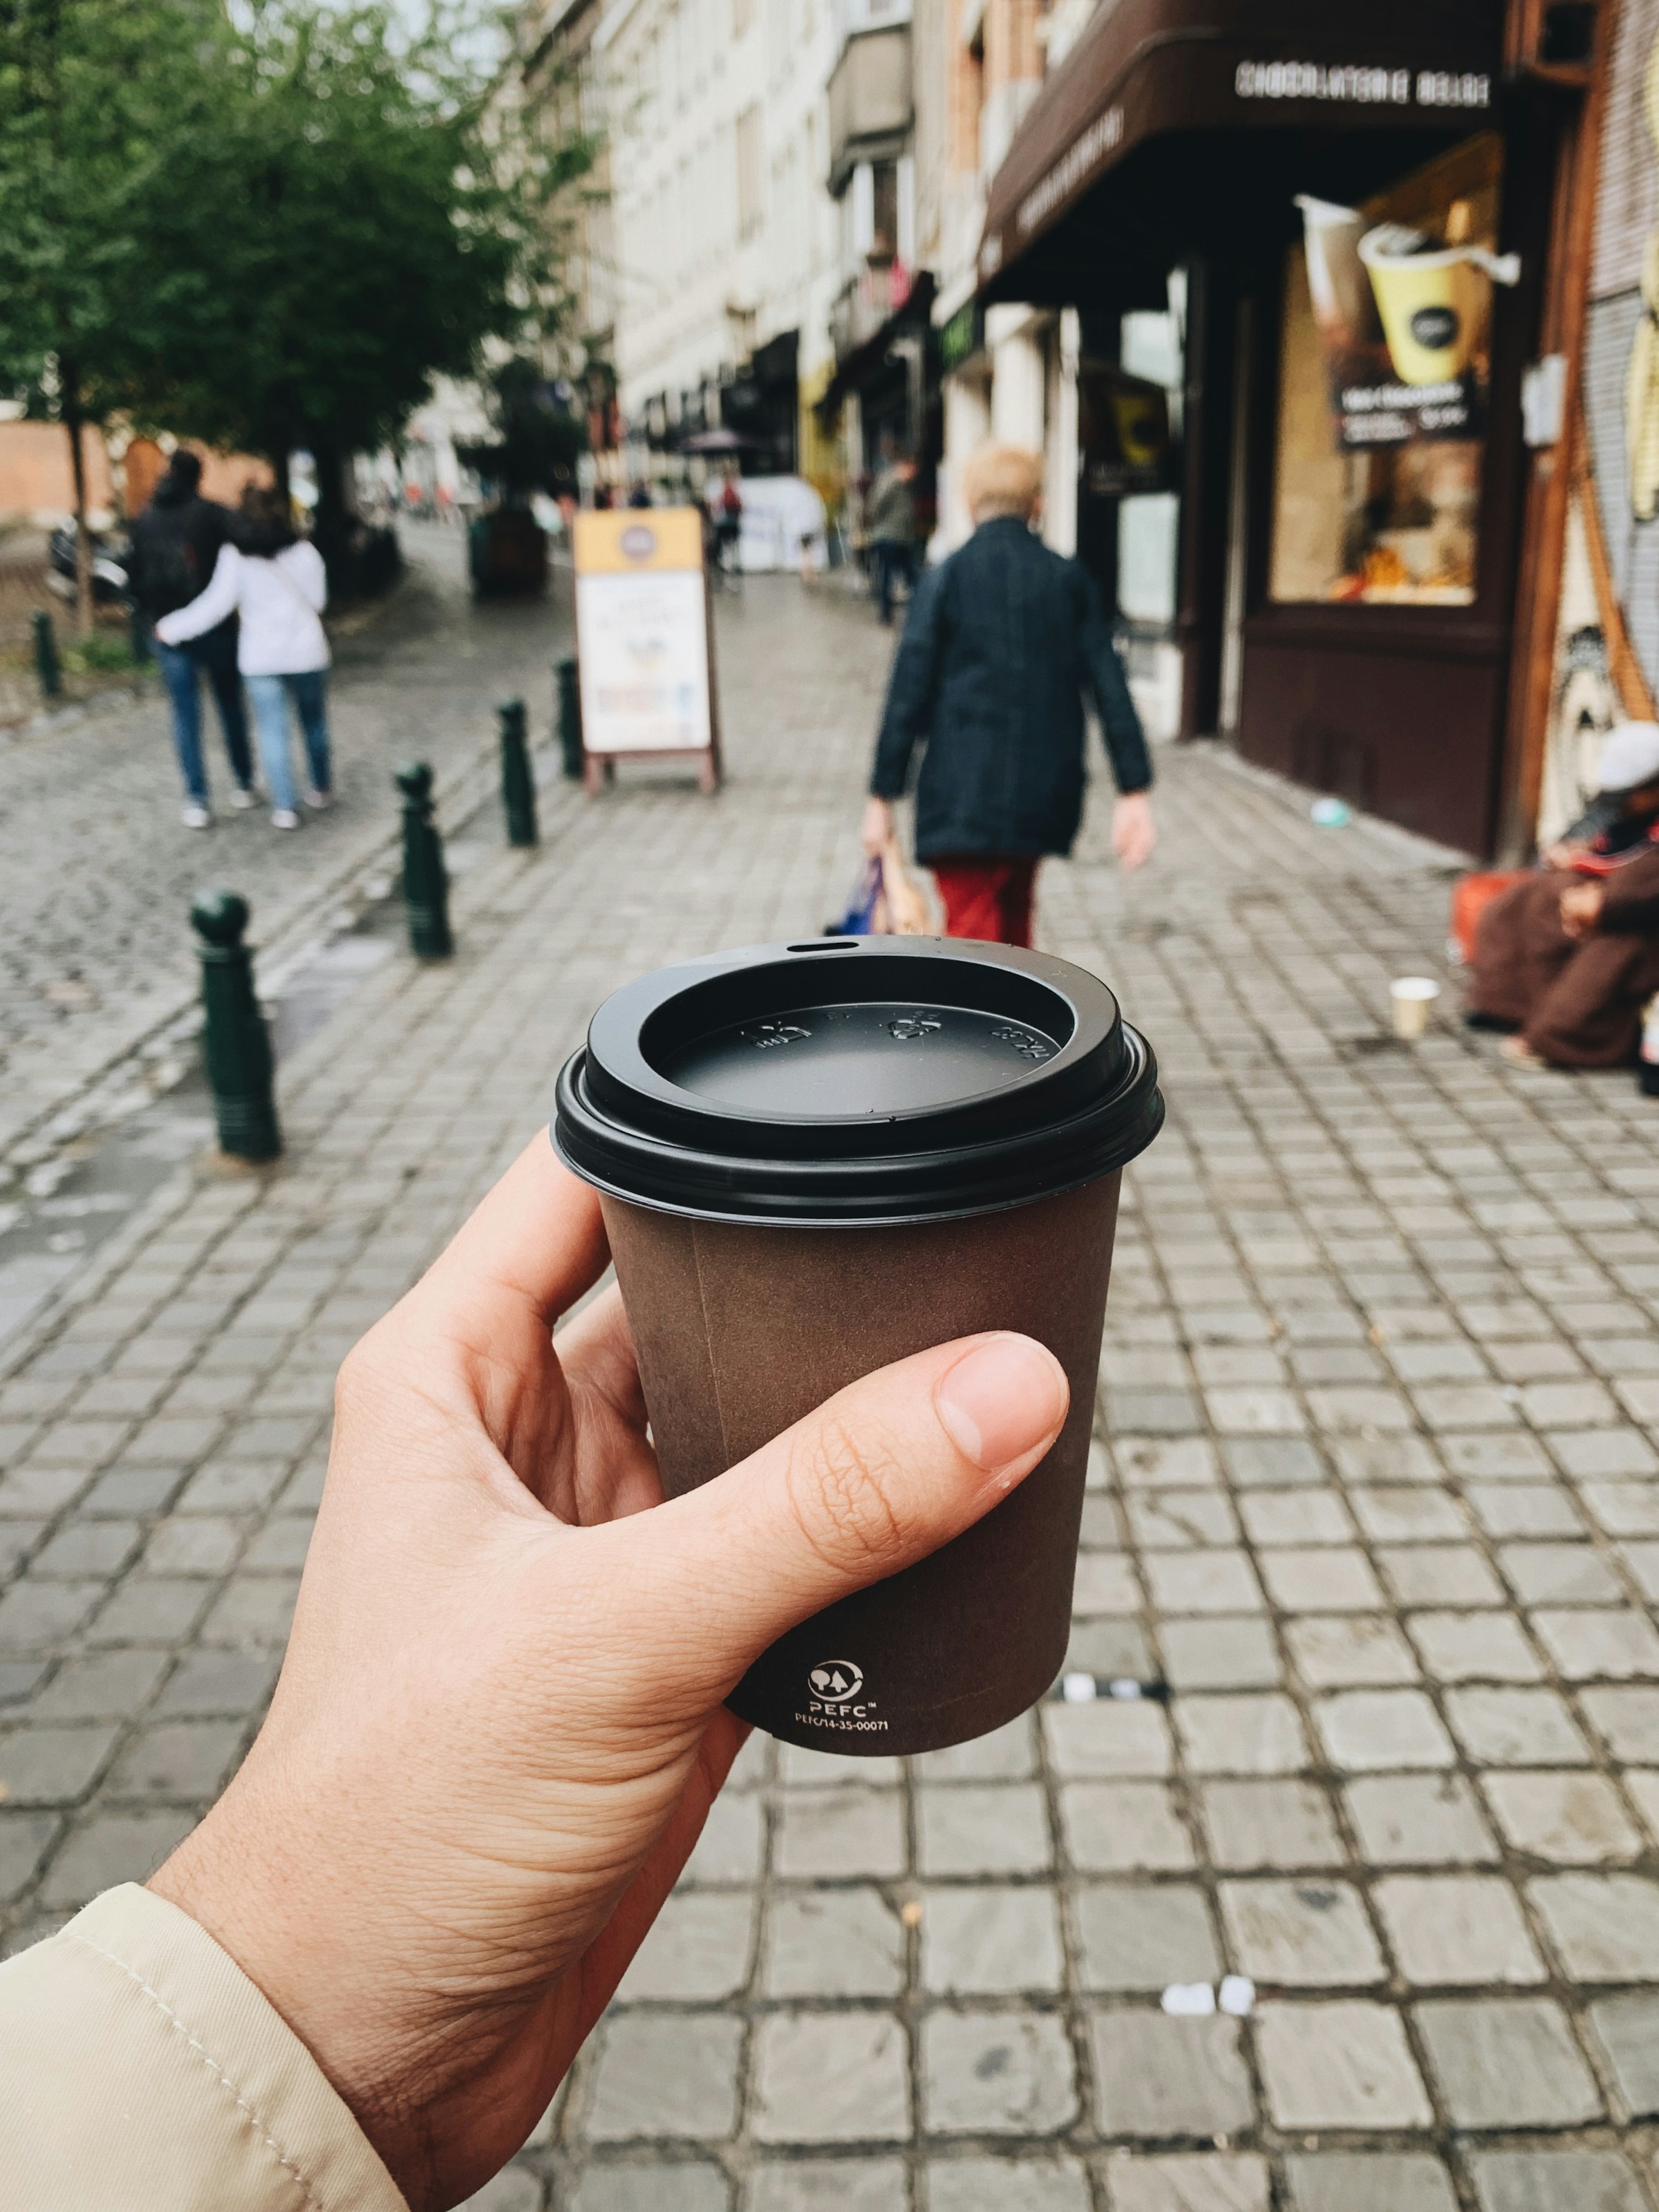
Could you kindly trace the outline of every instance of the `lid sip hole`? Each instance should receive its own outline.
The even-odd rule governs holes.
[[[855,949],[860,941],[859,939],[842,937],[786,945],[785,950],[791,954],[803,954]]]

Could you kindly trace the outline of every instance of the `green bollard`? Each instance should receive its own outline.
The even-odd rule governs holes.
[[[528,751],[525,702],[516,698],[501,702],[496,709],[500,724],[502,796],[509,843],[514,848],[533,848],[539,842],[536,795]]]
[[[568,780],[579,781],[584,777],[585,767],[578,664],[574,657],[564,657],[556,665],[558,701],[558,723],[563,774]]]
[[[259,1164],[280,1155],[282,1145],[272,1093],[273,1060],[268,1030],[254,992],[252,950],[241,942],[249,918],[248,902],[233,891],[199,894],[191,909],[191,920],[202,942],[204,1026],[202,1043],[204,1069],[213,1093],[220,1148],[224,1154]]]
[[[61,696],[63,689],[62,666],[56,643],[52,617],[47,611],[41,609],[34,611],[33,617],[33,648],[38,677],[43,698],[52,699]]]
[[[422,960],[448,957],[454,949],[447,914],[447,881],[441,836],[433,819],[433,771],[425,763],[408,763],[396,771],[395,781],[404,797],[404,886],[412,952]]]

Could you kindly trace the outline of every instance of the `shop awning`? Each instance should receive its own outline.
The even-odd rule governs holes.
[[[1103,0],[1086,33],[1046,80],[993,180],[979,259],[980,298],[1058,304],[1076,301],[1093,270],[1109,290],[1149,283],[1182,254],[1246,246],[1267,192],[1281,203],[1294,191],[1359,193],[1415,158],[1415,150],[1474,132],[1492,119],[1503,53],[1503,0],[1393,0],[1387,9],[1358,0]]]

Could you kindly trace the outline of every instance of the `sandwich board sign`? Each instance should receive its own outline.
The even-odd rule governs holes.
[[[687,508],[581,512],[574,519],[575,609],[586,788],[591,795],[612,775],[617,760],[682,758],[696,764],[701,788],[712,793],[719,782],[719,736],[712,679],[711,636],[701,513]]]

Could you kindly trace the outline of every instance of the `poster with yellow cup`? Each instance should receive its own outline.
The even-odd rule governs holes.
[[[1482,434],[1488,380],[1493,284],[1513,284],[1520,276],[1518,258],[1496,252],[1502,149],[1490,133],[1465,143],[1356,209],[1301,196],[1309,289],[1325,361],[1338,449],[1368,450],[1431,440],[1465,440]]]
[[[1402,383],[1417,388],[1462,378],[1485,337],[1489,319],[1492,278],[1463,244],[1436,248],[1422,234],[1400,225],[1382,225],[1366,233],[1358,241],[1358,255],[1370,281],[1392,365]]]

